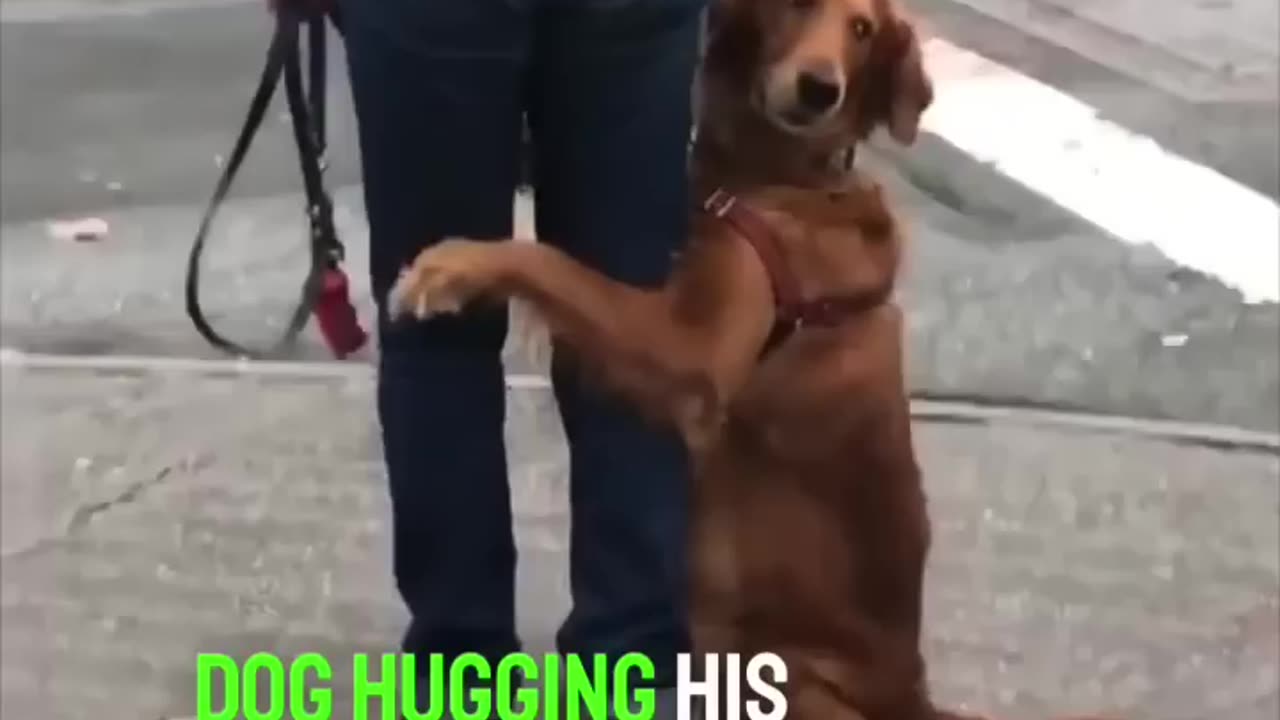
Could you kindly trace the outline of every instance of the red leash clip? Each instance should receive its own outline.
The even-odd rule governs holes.
[[[367,340],[367,334],[360,324],[354,307],[350,299],[348,278],[342,268],[334,267],[326,270],[322,279],[322,286],[313,311],[325,342],[337,358],[342,359],[360,349]]]

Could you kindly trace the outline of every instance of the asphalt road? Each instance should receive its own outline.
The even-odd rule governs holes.
[[[179,301],[183,254],[244,111],[270,26],[257,2],[222,0],[177,9],[173,2],[10,0],[0,5],[0,202],[3,220],[1,329],[6,346],[51,353],[211,355],[187,324]],[[1031,191],[933,135],[911,150],[869,153],[869,162],[892,189],[916,236],[903,301],[911,313],[911,380],[919,394],[1234,424],[1263,429],[1280,428],[1280,312],[1274,304],[1246,305],[1232,288],[1147,248],[1122,242],[1053,201]],[[916,0],[910,4],[934,33],[1091,104],[1100,114],[1269,197],[1280,197],[1275,86],[1275,8],[1267,1],[1237,0],[1152,13],[1150,0],[1078,4],[1068,13],[1060,0]],[[297,284],[302,231],[296,172],[286,126],[279,122],[256,145],[219,232],[208,281],[220,322],[245,338],[266,338],[284,316]],[[331,182],[340,187],[340,217],[359,279],[364,229],[350,104],[336,51],[331,118]],[[93,214],[112,222],[112,239],[94,246],[64,246],[48,239],[45,219]],[[527,367],[529,353],[515,349],[515,368]],[[324,355],[313,341],[301,356],[319,359]]]

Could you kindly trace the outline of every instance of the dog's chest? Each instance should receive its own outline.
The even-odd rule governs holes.
[[[850,436],[860,420],[857,380],[840,361],[839,340],[841,329],[819,329],[805,328],[798,331],[765,357],[729,404],[720,442],[726,451],[751,458],[756,462],[777,465],[808,476],[821,476],[844,464],[850,448]],[[813,477],[819,483],[828,482],[824,477]]]
[[[888,439],[882,432],[892,424],[868,384],[879,377],[840,332],[808,331],[788,342],[756,370],[731,405],[720,435],[697,455],[693,541],[695,584],[721,605],[741,604],[769,616],[784,617],[791,613],[807,613],[812,617],[855,605],[865,573],[876,563],[864,553],[881,545],[873,526],[864,521],[886,507],[885,489],[894,488],[897,466],[885,465],[884,457],[909,459],[909,454],[883,452]]]
[[[769,454],[767,447],[743,447],[749,440],[740,436],[726,436],[721,443],[699,457],[695,476],[691,543],[695,597],[702,598],[701,605],[715,607],[717,615],[785,615],[811,605],[814,610],[829,603],[840,604],[847,599],[859,563],[847,529],[846,507],[831,477],[820,477]]]

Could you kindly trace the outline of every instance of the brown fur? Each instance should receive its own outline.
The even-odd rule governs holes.
[[[931,536],[926,504],[914,451],[903,371],[903,316],[888,298],[833,328],[803,328],[762,359],[760,353],[776,316],[768,273],[753,248],[720,220],[697,213],[691,247],[666,285],[652,290],[621,285],[545,244],[449,240],[421,253],[393,292],[392,305],[422,315],[455,310],[478,296],[528,300],[557,338],[607,384],[657,420],[678,427],[691,451],[694,468],[690,538],[693,637],[698,652],[776,652],[787,662],[791,678],[786,687],[792,720],[927,720],[959,717],[934,709],[927,693],[920,639],[923,573]],[[812,6],[775,0],[720,0],[704,67],[701,122],[694,154],[695,204],[716,186],[730,189],[771,227],[805,298],[836,294],[887,298],[898,273],[903,238],[876,182],[830,170],[824,159],[883,125],[897,141],[909,144],[932,93],[912,26],[888,0],[813,0]],[[763,81],[786,103],[788,74],[817,57],[835,58],[847,77],[843,102],[829,121],[799,133],[780,127],[768,115],[786,107],[753,100]],[[872,36],[860,41],[849,28],[862,19],[874,27]]]

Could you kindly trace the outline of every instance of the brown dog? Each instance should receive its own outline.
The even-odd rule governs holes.
[[[694,239],[666,286],[651,290],[622,285],[543,244],[449,240],[422,252],[391,292],[390,308],[421,317],[456,310],[478,297],[528,300],[560,342],[606,384],[657,420],[679,428],[694,459],[691,551],[695,644],[699,652],[777,652],[788,664],[788,717],[794,720],[922,720],[955,716],[935,709],[928,698],[920,639],[923,575],[931,531],[914,453],[903,373],[901,310],[890,301],[903,240],[877,185],[851,171],[852,147],[881,125],[900,143],[910,144],[932,95],[914,30],[890,0],[718,0],[703,70],[700,124],[693,155]]]

